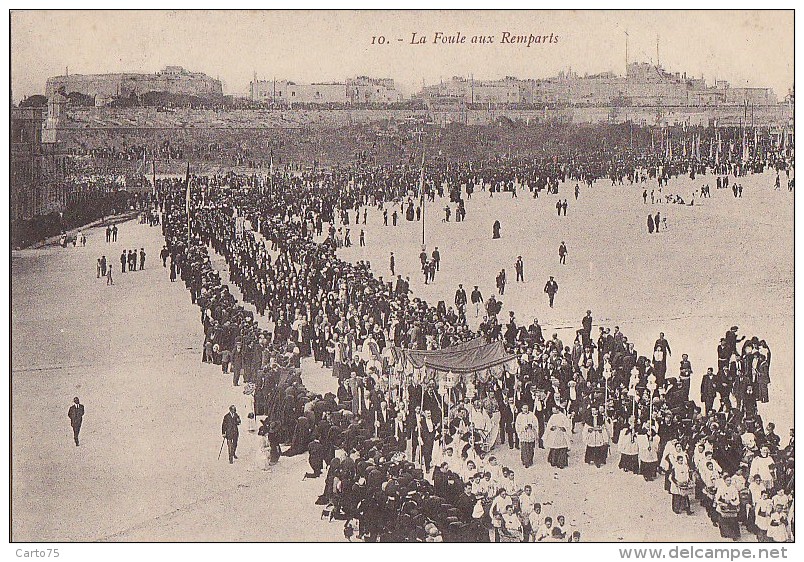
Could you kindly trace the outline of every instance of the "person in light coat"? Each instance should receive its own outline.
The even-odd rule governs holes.
[[[651,481],[655,479],[658,462],[658,454],[660,439],[658,435],[648,428],[644,428],[637,437],[638,455],[640,466],[640,472],[646,481]]]

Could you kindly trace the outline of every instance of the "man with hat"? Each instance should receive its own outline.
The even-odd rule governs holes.
[[[709,367],[701,382],[700,397],[701,401],[704,405],[704,413],[708,415],[712,411],[714,400],[718,391],[718,382],[713,371],[713,368]]]
[[[592,342],[591,337],[591,333],[593,321],[591,310],[587,310],[585,315],[582,319],[582,329],[577,331],[582,337],[582,345],[585,347],[590,346]]]
[[[238,427],[241,422],[240,418],[236,411],[236,407],[232,404],[229,408],[229,412],[223,417],[222,428],[222,437],[226,440],[228,447],[229,459],[229,463],[233,465],[233,460],[237,459],[236,452],[237,444],[239,435],[239,431]]]
[[[422,460],[426,472],[430,471],[432,460],[434,444],[437,438],[437,425],[434,421],[430,410],[425,410],[422,415],[418,420],[418,425],[417,429],[418,437],[418,443],[421,449]]]
[[[737,337],[738,326],[732,326],[726,333],[724,338],[727,352],[728,350],[728,358],[732,355],[737,353],[737,344],[745,339],[745,336]]]
[[[479,290],[478,286],[474,286],[474,288],[471,294],[471,301],[475,308],[476,314],[476,318],[479,317],[479,313],[483,305],[483,298],[481,293]]]
[[[457,310],[462,313],[465,313],[465,310],[467,302],[466,292],[465,291],[462,284],[459,284],[459,286],[455,293],[454,302]]]
[[[548,294],[549,300],[549,307],[553,308],[554,298],[558,291],[558,285],[553,276],[550,276],[549,279],[544,288],[544,293]]]
[[[73,430],[75,446],[79,446],[79,435],[85,410],[84,405],[80,404],[79,397],[74,397],[73,403],[68,410],[68,416]]]
[[[682,354],[682,359],[680,363],[680,368],[679,381],[682,393],[684,397],[684,401],[688,400],[691,382],[692,368],[687,354]]]
[[[732,352],[729,349],[726,338],[720,338],[719,344],[717,348],[718,362],[718,373],[724,368],[728,367]]]

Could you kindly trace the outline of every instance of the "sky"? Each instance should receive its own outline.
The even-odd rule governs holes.
[[[259,79],[285,79],[301,82],[341,81],[360,75],[394,78],[406,94],[453,76],[474,75],[475,79],[520,78],[544,78],[570,69],[580,74],[611,71],[624,75],[626,31],[629,61],[656,62],[658,36],[660,64],[668,71],[714,80],[728,80],[734,86],[772,87],[781,100],[793,85],[793,11],[247,11],[14,11],[11,16],[11,64],[13,101],[44,91],[47,77],[56,75],[119,72],[155,72],[168,65],[177,65],[221,79],[226,94],[246,94],[255,72]],[[501,43],[505,32],[511,35],[539,36],[547,42],[530,45]],[[437,31],[446,36],[464,35],[465,43],[433,43]],[[474,36],[493,36],[493,44],[472,44]],[[411,44],[412,34],[426,39],[426,44]]]

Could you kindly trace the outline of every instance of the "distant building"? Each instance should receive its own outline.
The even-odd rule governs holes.
[[[484,104],[501,105],[522,103],[521,88],[521,81],[512,77],[508,77],[502,80],[478,80],[456,76],[448,80],[424,88],[422,95],[425,99],[438,99],[461,98],[465,104]]]
[[[756,105],[773,105],[777,103],[777,99],[773,90],[769,88],[759,88],[743,87],[734,88],[728,87],[723,91],[724,103],[731,105],[753,104]]]
[[[742,105],[746,103],[762,106],[777,105],[777,100],[772,88],[731,88],[727,81],[719,81],[713,86],[708,86],[703,78],[688,77],[686,73],[669,73],[660,66],[647,63],[632,62],[627,66],[626,75],[622,76],[609,72],[582,76],[572,72],[561,72],[557,76],[544,79],[518,79],[510,76],[500,80],[477,80],[473,78],[455,77],[445,82],[425,87],[419,95],[426,100],[450,98],[460,98],[467,104],[486,104],[496,106],[510,106],[514,104],[585,106],[591,107],[612,106],[654,107]]]
[[[250,97],[252,101],[280,105],[291,105],[295,103],[312,104],[374,104],[395,103],[402,99],[401,93],[396,90],[394,80],[387,78],[372,78],[364,76],[360,76],[356,78],[350,78],[344,83],[323,83],[303,84],[285,80],[258,80],[254,78],[250,84]]]
[[[149,92],[164,92],[172,94],[189,95],[212,100],[222,99],[223,95],[221,82],[203,73],[191,72],[179,66],[169,66],[155,74],[125,73],[80,75],[81,74],[59,76],[48,78],[46,88],[46,94],[49,99],[59,90],[67,95],[74,92],[95,98],[96,104],[107,102],[116,98],[124,98]]]
[[[306,104],[346,104],[349,100],[346,83],[332,83],[300,84],[285,80],[254,80],[250,83],[250,96],[253,101],[279,105]]]
[[[381,104],[394,103],[402,101],[402,94],[396,89],[394,80],[389,78],[372,78],[365,76],[359,76],[352,79],[347,79],[347,87],[350,104]]]

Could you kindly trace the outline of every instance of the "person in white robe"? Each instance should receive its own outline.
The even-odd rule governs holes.
[[[637,438],[638,454],[640,465],[640,472],[646,481],[651,481],[655,479],[658,462],[658,451],[660,440],[659,436],[654,433],[649,429],[643,428],[640,432]]]
[[[740,537],[740,529],[738,519],[738,513],[740,505],[740,499],[739,490],[734,486],[730,475],[725,475],[716,490],[715,497],[715,503],[717,511],[719,515],[719,525],[722,538],[728,538],[737,541]]]
[[[693,514],[691,508],[690,499],[694,494],[694,482],[692,470],[688,463],[686,455],[683,453],[677,455],[672,461],[670,471],[670,492],[672,496],[672,508],[674,512],[678,514],[685,513],[689,515]]]
[[[594,464],[599,468],[606,463],[608,450],[609,436],[606,428],[603,412],[600,412],[596,406],[593,406],[587,419],[585,420],[583,430],[583,441],[586,446],[585,459],[586,464]]]
[[[789,540],[788,529],[788,514],[786,513],[785,506],[781,505],[775,505],[775,508],[770,516],[768,524],[767,538],[771,541],[776,542],[786,542]]]
[[[754,503],[754,520],[755,532],[762,543],[767,540],[767,533],[769,529],[770,520],[773,509],[773,504],[766,489],[762,488],[759,492],[760,496]]]
[[[556,406],[546,425],[546,430],[544,440],[544,446],[549,449],[548,456],[548,461],[551,466],[562,469],[568,467],[568,455],[570,444],[570,438],[572,430],[572,425],[566,414],[562,411],[560,407]]]
[[[767,490],[773,488],[774,482],[774,477],[773,473],[774,469],[774,461],[769,454],[769,449],[767,446],[763,446],[760,450],[760,455],[753,458],[751,462],[749,474],[751,478],[758,474],[761,478]]]

